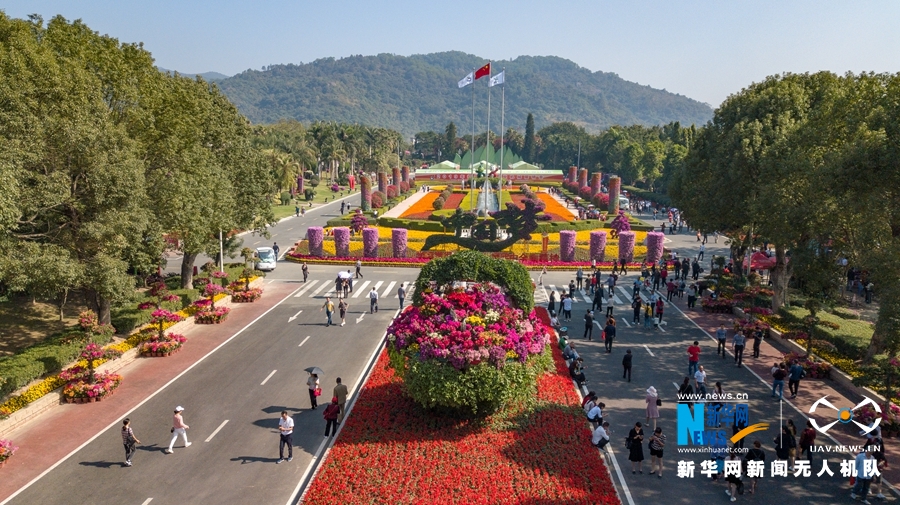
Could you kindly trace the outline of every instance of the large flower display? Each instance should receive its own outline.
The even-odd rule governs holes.
[[[571,262],[575,261],[575,250],[576,246],[575,242],[576,238],[576,232],[571,230],[560,231],[560,260],[564,262]]]
[[[621,179],[617,176],[611,176],[608,181],[608,185],[609,203],[608,210],[611,215],[617,214],[619,211],[619,197],[621,186]]]
[[[379,236],[377,228],[366,228],[362,230],[363,245],[364,243],[363,252],[363,257],[371,258],[372,257],[377,257],[378,253],[378,240]]]
[[[635,233],[631,231],[624,231],[619,234],[619,260],[621,261],[632,262],[634,258]]]
[[[321,257],[323,252],[322,248],[324,235],[324,231],[322,227],[316,226],[312,226],[307,229],[307,237],[309,245],[309,251],[311,256]]]
[[[592,174],[590,183],[591,189],[591,197],[601,193],[602,189],[602,172],[596,172]]]
[[[393,258],[406,258],[407,254],[407,229],[395,228],[392,231],[392,248]]]
[[[453,288],[442,294],[429,293],[422,296],[422,302],[403,312],[387,330],[388,347],[392,366],[403,379],[406,391],[414,400],[427,408],[438,408],[465,414],[486,414],[494,411],[510,400],[532,395],[536,377],[549,366],[549,354],[545,353],[549,342],[549,334],[533,311],[527,314],[512,305],[502,289],[494,284],[483,283]]]
[[[606,231],[596,230],[590,232],[590,258],[599,262],[604,261],[605,251],[607,239],[607,235]]]
[[[660,232],[649,232],[646,239],[647,243],[647,261],[651,263],[656,263],[661,259],[664,251],[664,234]]]
[[[336,227],[332,230],[333,232],[335,249],[337,257],[349,257],[350,228],[346,227]]]

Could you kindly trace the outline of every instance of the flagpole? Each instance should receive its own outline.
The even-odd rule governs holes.
[[[502,197],[503,181],[502,175],[503,171],[503,154],[505,146],[504,145],[504,136],[505,132],[504,125],[505,96],[505,66],[501,72],[504,76],[504,81],[501,85],[501,147],[500,158],[499,181],[500,188]]]
[[[475,68],[473,67],[472,75],[473,77],[472,87],[473,91],[472,96],[472,135],[470,147],[471,156],[470,159],[470,166],[471,180],[470,189],[470,208],[474,210],[475,207],[474,202],[474,154],[475,132],[475,81],[474,77],[475,73]]]
[[[490,80],[491,76],[489,72],[488,77],[488,96],[487,123],[486,140],[486,144],[484,154],[486,179],[488,178],[490,174],[488,169],[490,162],[488,159],[488,155],[490,143],[490,127],[491,105],[491,91]]]

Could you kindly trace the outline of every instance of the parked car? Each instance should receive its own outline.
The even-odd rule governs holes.
[[[269,247],[261,247],[256,249],[256,257],[255,268],[262,271],[275,271],[277,258],[273,249]]]

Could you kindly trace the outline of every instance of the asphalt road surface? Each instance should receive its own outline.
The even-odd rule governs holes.
[[[417,271],[406,269],[364,269],[365,280],[354,285],[346,326],[324,327],[325,315],[319,310],[330,288],[317,292],[317,285],[331,285],[337,269],[315,267],[306,286],[299,282],[292,296],[130,414],[137,438],[142,442],[130,468],[122,466],[123,450],[118,426],[109,429],[12,500],[12,504],[124,504],[243,503],[275,504],[288,503],[314,456],[323,445],[325,423],[322,416],[324,406],[311,411],[303,369],[314,365],[323,369],[321,404],[329,403],[337,376],[354,392],[389,323],[399,307],[395,292],[400,282],[413,282]],[[294,419],[294,460],[277,465],[279,436],[277,426],[281,410],[287,410]],[[192,447],[184,448],[180,438],[175,445],[174,454],[165,454],[174,407],[182,404]],[[268,282],[296,282],[300,266],[281,263],[277,272],[284,281],[271,274]],[[369,315],[368,291],[378,283],[380,312]]]

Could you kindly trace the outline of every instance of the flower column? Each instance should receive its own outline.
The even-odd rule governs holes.
[[[568,175],[566,179],[566,182],[572,183],[576,182],[577,176],[577,167],[571,166],[570,166],[568,170]]]
[[[361,200],[360,207],[363,211],[367,211],[371,210],[371,178],[367,175],[362,175],[360,178],[361,196]]]
[[[576,232],[572,230],[564,230],[560,232],[560,260],[563,262],[573,262],[575,259],[575,248]]]
[[[387,176],[386,172],[378,172],[377,177],[378,191],[383,192],[381,193],[386,193],[386,189],[388,185]]]
[[[392,242],[393,258],[403,258],[407,257],[407,229],[395,228],[392,231]]]
[[[397,186],[399,189],[400,183],[400,168],[398,167],[394,167],[396,168],[392,168],[392,185]]]
[[[323,255],[323,241],[324,231],[322,227],[315,226],[307,228],[307,237],[309,248],[309,252],[311,256],[320,257]]]
[[[599,172],[595,172],[591,178],[591,196],[592,198],[596,195],[601,193],[601,186],[602,174]]]
[[[590,260],[596,260],[598,263],[604,261],[605,257],[605,250],[607,239],[607,233],[604,231],[592,231],[590,234]]]
[[[333,230],[336,257],[345,258],[350,256],[349,249],[350,235],[350,231],[349,227],[335,227]]]
[[[588,172],[586,168],[582,168],[578,170],[578,184],[579,188],[584,187],[588,185]]]
[[[409,177],[410,173],[409,168],[408,166],[403,166],[401,169],[401,182],[405,182],[409,183]]]
[[[619,211],[619,199],[621,179],[617,176],[611,176],[608,183],[609,199],[609,211],[610,215],[616,215]]]
[[[647,245],[647,261],[651,263],[656,263],[662,258],[663,248],[664,234],[660,232],[649,232],[646,239]]]
[[[631,231],[624,231],[618,234],[619,248],[618,252],[619,260],[628,263],[632,262],[634,258],[635,233]]]
[[[363,257],[374,258],[378,256],[378,239],[379,237],[377,228],[365,228],[362,230],[363,246]]]

